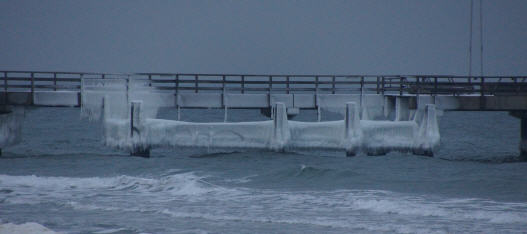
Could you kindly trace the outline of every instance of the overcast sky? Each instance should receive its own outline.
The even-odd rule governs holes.
[[[86,71],[101,72],[183,72],[196,73],[369,74],[456,74],[463,75],[468,74],[469,0],[411,0],[285,1],[129,1],[0,1],[0,70]],[[484,69],[487,75],[527,75],[527,0],[483,0]],[[474,31],[474,73],[479,75],[479,0],[475,0]]]

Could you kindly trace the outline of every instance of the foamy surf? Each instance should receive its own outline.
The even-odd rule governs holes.
[[[58,234],[58,232],[56,232],[43,226],[43,225],[33,222],[26,222],[28,223],[16,224],[12,223],[8,223],[0,224],[0,234],[37,234],[35,233],[44,234]]]
[[[211,222],[230,222],[271,223],[282,225],[306,225],[347,230],[406,233],[439,233],[448,232],[454,226],[462,230],[473,231],[496,228],[505,225],[513,225],[519,227],[527,227],[524,217],[527,215],[527,204],[502,202],[482,199],[446,199],[435,196],[403,194],[379,190],[347,190],[290,192],[267,189],[256,189],[237,187],[223,187],[207,182],[207,176],[198,176],[193,173],[170,174],[159,178],[148,178],[128,176],[77,178],[73,177],[52,177],[0,175],[0,188],[12,190],[14,192],[0,194],[0,198],[9,204],[32,204],[36,201],[44,203],[64,201],[61,206],[84,212],[106,212],[118,214],[142,214],[154,217],[158,215],[179,219],[207,220]],[[108,199],[126,194],[127,200]],[[443,227],[437,230],[429,226]]]

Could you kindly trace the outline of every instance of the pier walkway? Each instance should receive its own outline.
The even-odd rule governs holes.
[[[527,110],[527,76],[487,76],[481,77],[425,75],[290,75],[218,74],[151,73],[134,73],[126,74],[66,72],[8,71],[0,71],[0,103],[12,105],[55,106],[80,106],[81,98],[82,80],[105,79],[140,80],[150,83],[148,85],[171,95],[175,106],[186,108],[222,108],[226,106],[233,108],[263,108],[272,106],[270,100],[273,95],[284,101],[288,107],[303,109],[316,109],[318,104],[315,96],[375,94],[392,97],[408,97],[410,108],[417,106],[417,98],[421,96],[434,98],[439,109],[457,111],[518,111]],[[230,103],[225,103],[225,97],[231,95]]]

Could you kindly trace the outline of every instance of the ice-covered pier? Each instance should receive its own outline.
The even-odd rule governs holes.
[[[93,119],[101,119],[105,127],[105,143],[109,146],[127,150],[136,155],[147,155],[152,147],[170,146],[175,147],[242,148],[266,149],[279,151],[311,148],[346,151],[349,156],[362,152],[371,155],[379,155],[393,150],[432,156],[440,144],[436,117],[444,111],[507,111],[521,119],[522,140],[520,144],[521,155],[527,156],[527,77],[399,76],[337,75],[255,75],[233,74],[182,74],[148,73],[120,74],[19,71],[0,71],[0,98],[5,110],[12,106],[60,106],[81,107],[83,116]],[[186,108],[222,108],[225,112],[224,123],[196,123],[179,121],[179,112]],[[260,109],[262,113],[270,117],[270,121],[233,123],[228,121],[229,109]],[[317,109],[319,122],[301,122],[289,120],[288,116],[297,115],[303,109]],[[159,107],[172,107],[178,109],[178,116],[172,120],[157,119],[156,114]],[[342,121],[321,121],[324,110],[341,114]],[[16,121],[2,121],[2,125],[14,130],[5,136],[14,136]],[[6,140],[6,145],[16,142]],[[14,116],[14,112],[2,116]]]

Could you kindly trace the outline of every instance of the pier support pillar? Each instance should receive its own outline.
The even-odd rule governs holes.
[[[390,116],[393,116],[394,109],[395,109],[395,105],[393,97],[389,96],[385,96],[383,97],[384,99],[383,114],[386,120],[387,119],[394,119],[392,118],[394,117],[390,118]]]
[[[400,97],[396,97],[395,112],[395,121],[408,121],[409,119],[409,99],[407,98]]]
[[[7,107],[9,106],[2,106],[0,109],[0,132],[2,133],[0,139],[0,157],[2,154],[2,149],[5,147],[17,144],[21,141],[21,131],[23,115],[24,111],[23,108]]]
[[[132,146],[130,154],[131,156],[150,157],[150,147],[146,146],[142,141],[142,137],[141,134],[143,117],[142,114],[142,102],[135,101],[131,103],[130,120],[130,135]]]
[[[360,115],[358,107],[355,102],[346,102],[345,123],[345,130],[346,152],[347,157],[355,156],[359,148],[360,136]]]
[[[273,113],[273,118],[274,130],[272,142],[272,148],[278,152],[282,152],[285,150],[284,148],[289,140],[290,135],[289,131],[288,122],[287,111],[284,103],[278,101],[275,105]]]
[[[417,139],[418,143],[415,149],[413,149],[413,154],[416,155],[434,157],[434,152],[439,146],[440,139],[439,130],[437,119],[437,114],[435,104],[426,104],[425,109],[423,110],[418,110],[415,117],[416,119],[421,118],[419,122],[419,134]],[[424,113],[422,116],[419,111],[423,111]]]
[[[527,117],[524,111],[524,115],[521,118],[521,124],[520,128],[521,134],[520,147],[520,157],[521,161],[527,161]]]
[[[508,113],[512,116],[520,119],[520,136],[519,149],[520,153],[519,157],[520,161],[527,161],[527,111],[512,111]]]

